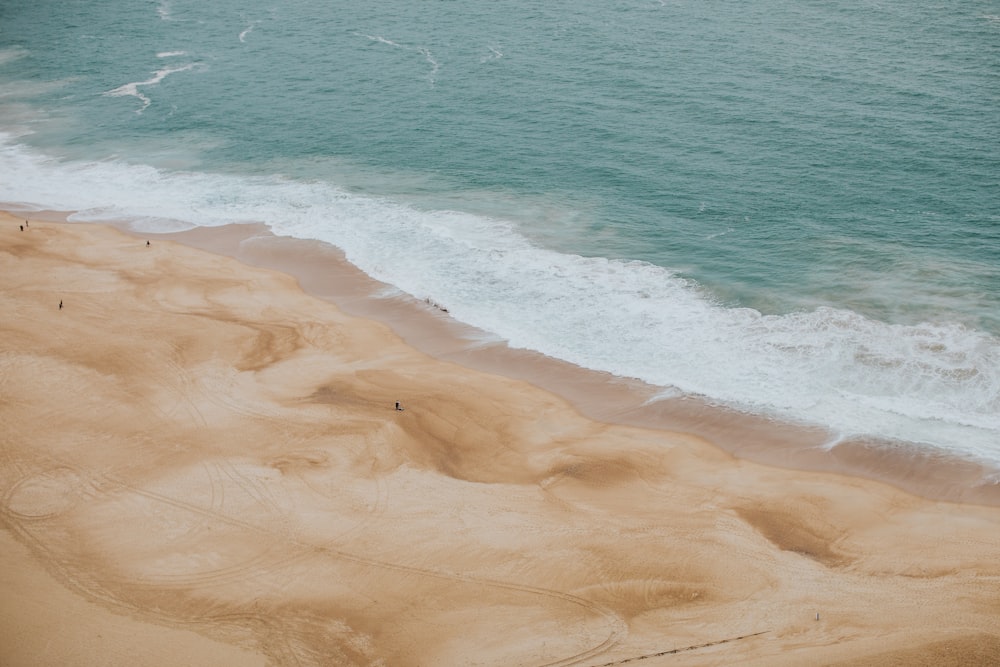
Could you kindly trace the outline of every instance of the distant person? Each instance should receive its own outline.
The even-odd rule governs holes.
[[[61,299],[59,303],[59,308],[60,310],[63,309],[63,302]]]
[[[20,231],[24,232],[24,225],[20,225]]]
[[[403,409],[400,403],[401,402],[396,401],[395,404],[395,410],[398,411],[402,411]]]
[[[147,240],[146,242],[146,246],[149,247],[150,247],[150,241]]]

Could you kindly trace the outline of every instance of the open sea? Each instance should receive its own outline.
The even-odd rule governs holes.
[[[664,396],[690,394],[753,413],[828,427],[834,434],[895,440],[1000,464],[1000,0],[755,0],[738,4],[697,0],[447,0],[352,2],[341,0],[143,0],[115,4],[88,0],[0,1],[0,202],[14,210],[74,210],[71,220],[128,222],[139,231],[167,231],[237,222],[266,222],[276,234],[328,241],[365,272],[515,346],[662,387]]]

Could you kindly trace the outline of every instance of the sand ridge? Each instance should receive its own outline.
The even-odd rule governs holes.
[[[837,475],[783,470],[738,460],[697,437],[585,419],[564,400],[524,382],[473,370],[419,353],[383,325],[355,317],[302,292],[293,278],[171,242],[145,242],[107,227],[35,221],[22,233],[17,217],[0,217],[0,521],[22,548],[0,551],[4,570],[49,582],[39,589],[21,587],[0,608],[0,664],[108,664],[99,646],[80,643],[80,634],[23,637],[55,623],[86,628],[65,599],[94,608],[100,624],[133,623],[143,630],[113,640],[148,664],[171,664],[175,649],[211,664],[247,664],[247,655],[274,665],[997,664],[1000,654],[1000,508],[931,502],[875,482]]]

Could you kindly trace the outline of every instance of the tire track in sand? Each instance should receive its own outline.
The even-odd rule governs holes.
[[[286,540],[285,546],[301,548],[305,553],[322,554],[363,565],[450,581],[552,598],[580,607],[592,614],[604,618],[610,627],[608,635],[602,642],[579,653],[558,660],[542,663],[537,667],[568,667],[605,652],[624,638],[627,633],[627,623],[612,610],[584,598],[556,590],[445,571],[424,568],[364,557],[327,545],[310,544],[288,536],[279,535],[265,528],[220,512],[211,511],[165,495],[133,487],[122,481],[108,479],[133,492],[188,511],[206,515],[234,526],[250,531]]]
[[[89,473],[81,468],[60,463],[58,467],[71,471],[74,476],[89,481],[90,487],[103,489],[107,493],[117,490],[124,490],[142,497],[253,533],[265,535],[279,542],[286,556],[267,564],[273,568],[312,555],[321,555],[371,567],[452,582],[509,591],[531,596],[540,596],[575,606],[594,616],[604,619],[608,633],[602,641],[575,654],[540,664],[536,667],[565,667],[578,664],[605,652],[622,640],[627,635],[627,624],[616,612],[590,600],[562,591],[448,571],[425,568],[361,556],[328,544],[316,544],[274,531],[228,514],[214,507],[206,508],[171,496],[135,486],[109,473]],[[163,581],[160,585],[178,584],[204,585],[246,577],[258,559],[251,559],[251,563],[242,563],[226,568],[216,574],[212,572]],[[51,556],[42,560],[52,563],[58,560],[48,547],[27,528],[25,518],[12,511],[8,503],[12,493],[7,492],[1,512],[7,523],[22,540],[33,545],[32,551]],[[149,611],[141,606],[119,598],[104,590],[95,582],[90,587],[64,570],[61,577],[70,583],[72,588],[90,599],[97,599],[116,607],[124,606],[140,613]],[[140,587],[158,583],[140,581],[131,582]],[[15,483],[10,490],[15,491],[20,485]]]

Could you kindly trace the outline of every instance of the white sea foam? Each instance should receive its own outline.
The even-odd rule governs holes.
[[[782,315],[764,315],[752,309],[720,306],[698,286],[664,268],[645,263],[581,257],[537,248],[503,220],[451,211],[424,212],[390,200],[352,195],[329,184],[200,173],[172,173],[114,162],[66,163],[34,153],[4,137],[0,149],[0,200],[24,202],[45,208],[79,211],[71,219],[135,221],[137,228],[151,231],[251,221],[267,221],[276,233],[327,241],[343,249],[351,261],[370,274],[422,300],[429,299],[458,319],[506,340],[514,347],[528,348],[590,368],[641,379],[670,391],[697,394],[741,408],[827,426],[844,436],[864,434],[932,444],[1000,463],[1000,339],[956,324],[889,325],[844,309],[824,308]]]
[[[252,21],[239,35],[239,41],[242,43],[246,41],[246,37],[251,33],[259,22],[257,21]]]
[[[432,87],[436,81],[436,75],[441,65],[436,61],[430,51],[425,48],[417,49],[425,58],[431,66],[431,70],[427,77]]]
[[[479,63],[484,63],[493,60],[499,59],[503,57],[503,54],[498,47],[488,45],[487,47],[491,54],[482,57]]]
[[[408,47],[403,46],[391,40],[381,37],[383,36],[363,34],[361,35],[372,41],[374,41],[391,46],[404,49],[408,49]]]
[[[166,52],[161,52],[156,54],[157,58],[165,58],[176,57],[180,56],[187,55],[187,51],[168,51]]]
[[[161,0],[157,8],[157,12],[162,21],[167,21],[172,20],[171,9],[171,3],[167,0]]]
[[[139,86],[151,86],[159,83],[170,74],[190,70],[197,66],[193,63],[181,66],[164,68],[155,72],[152,78],[145,81],[135,82],[125,84],[105,93],[106,96],[115,97],[121,97],[130,96],[135,97],[142,102],[142,107],[136,110],[136,114],[142,114],[151,104],[151,100],[139,90]]]
[[[436,75],[441,65],[436,61],[432,53],[427,48],[421,47],[410,47],[390,40],[378,35],[370,35],[362,33],[355,33],[370,40],[407,51],[413,51],[421,54],[430,65],[431,69],[427,77],[430,84],[433,88],[436,82]]]

